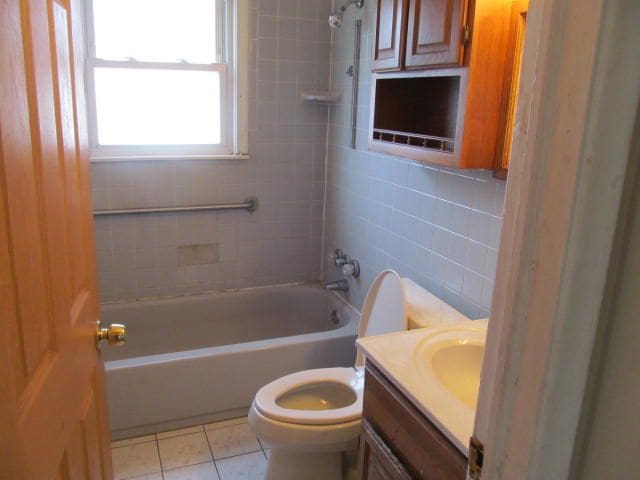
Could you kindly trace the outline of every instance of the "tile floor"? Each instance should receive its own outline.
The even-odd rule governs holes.
[[[115,480],[262,480],[266,469],[266,462],[269,450],[263,446],[251,431],[246,418],[230,420],[111,442]]]

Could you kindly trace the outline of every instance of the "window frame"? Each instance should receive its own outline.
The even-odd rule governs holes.
[[[218,17],[216,32],[218,37],[217,52],[217,63],[205,64],[170,62],[153,62],[133,60],[104,60],[96,57],[93,9],[93,0],[85,0],[86,24],[86,35],[85,84],[89,125],[90,157],[92,162],[137,160],[148,159],[187,159],[248,158],[248,133],[247,122],[248,110],[247,93],[248,29],[244,27],[248,18],[248,0],[215,0]],[[165,70],[218,72],[220,76],[221,102],[220,109],[221,144],[160,145],[100,145],[98,141],[98,129],[94,70],[99,67],[139,69],[158,69]]]

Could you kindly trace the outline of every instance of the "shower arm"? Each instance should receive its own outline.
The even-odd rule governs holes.
[[[357,8],[362,8],[363,4],[364,4],[364,0],[347,0],[345,3],[333,12],[335,14],[339,12],[345,12],[350,5],[355,4]]]

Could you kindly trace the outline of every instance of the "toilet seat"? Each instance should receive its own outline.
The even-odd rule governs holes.
[[[336,425],[360,420],[362,414],[364,374],[363,376],[364,356],[358,352],[355,368],[328,368],[305,370],[284,376],[262,387],[256,394],[253,406],[264,417],[286,423],[298,425]],[[359,336],[361,337],[405,330],[407,326],[406,306],[404,287],[400,276],[394,270],[385,270],[379,274],[373,282],[364,301],[359,328]],[[306,386],[311,387],[323,383],[338,383],[350,388],[355,394],[356,398],[354,402],[346,407],[323,410],[312,410],[284,408],[277,403],[280,398],[296,389]]]
[[[254,405],[261,414],[272,419],[288,423],[306,425],[328,425],[344,423],[360,419],[362,412],[363,388],[363,378],[362,373],[353,368],[340,367],[306,370],[284,376],[262,387],[257,393],[254,400]],[[346,407],[326,410],[303,410],[284,408],[277,404],[278,399],[289,392],[301,387],[315,385],[323,383],[335,383],[340,384],[352,390],[356,397],[354,402]]]

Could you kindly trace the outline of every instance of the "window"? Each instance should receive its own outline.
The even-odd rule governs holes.
[[[246,85],[240,63],[247,58],[243,54],[247,42],[237,34],[243,28],[236,28],[248,0],[88,0],[88,34],[87,85],[93,159],[225,156],[246,153],[246,100],[240,92],[246,92]]]

